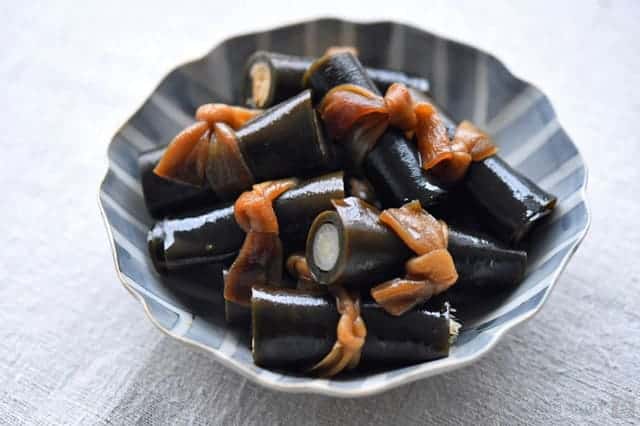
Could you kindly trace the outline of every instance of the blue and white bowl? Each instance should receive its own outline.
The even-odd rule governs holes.
[[[535,87],[515,77],[494,57],[476,49],[403,24],[387,22],[361,24],[333,19],[321,19],[228,39],[199,59],[176,68],[162,81],[145,102],[114,136],[108,148],[109,168],[100,188],[99,199],[119,278],[125,286],[141,303],[151,321],[170,336],[208,351],[220,362],[256,382],[273,389],[291,392],[307,392],[347,397],[368,395],[468,365],[487,353],[509,329],[531,317],[539,311],[569,260],[586,234],[590,220],[585,194],[587,174],[583,159],[575,145],[561,127],[549,100]],[[137,161],[139,153],[169,142],[180,129],[192,122],[195,109],[201,104],[211,102],[232,103],[240,99],[243,66],[246,58],[257,49],[318,57],[330,45],[355,45],[362,61],[369,66],[402,70],[430,78],[435,99],[456,119],[470,119],[493,136],[504,159],[538,184],[558,197],[558,205],[552,216],[530,236],[529,264],[524,281],[511,293],[497,303],[466,320],[460,335],[447,358],[382,372],[354,373],[327,380],[266,370],[253,364],[247,334],[227,327],[223,319],[219,283],[205,281],[194,284],[160,276],[155,273],[146,249],[146,235],[153,221],[145,210]]]

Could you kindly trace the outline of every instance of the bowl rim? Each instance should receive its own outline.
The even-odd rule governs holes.
[[[558,282],[561,275],[588,233],[591,226],[592,216],[587,195],[589,171],[579,147],[570,136],[570,142],[576,150],[576,156],[584,170],[583,184],[574,194],[584,203],[586,214],[586,224],[569,245],[567,253],[553,273],[539,303],[530,310],[517,316],[495,328],[482,331],[491,337],[474,352],[464,357],[453,358],[447,357],[410,366],[412,370],[389,379],[384,378],[385,373],[375,373],[359,379],[367,385],[346,389],[342,387],[329,386],[330,379],[311,378],[300,383],[272,380],[278,374],[265,370],[257,374],[242,362],[221,351],[179,334],[174,333],[160,323],[154,315],[144,295],[135,288],[135,281],[121,270],[116,250],[116,245],[100,194],[102,186],[110,169],[108,157],[105,176],[100,180],[97,197],[99,210],[106,229],[112,256],[118,278],[125,289],[142,305],[145,315],[153,325],[169,337],[213,355],[215,360],[246,378],[269,389],[290,393],[316,394],[342,398],[359,398],[373,395],[423,379],[465,367],[479,360],[491,351],[506,333],[534,317],[542,308]],[[220,45],[236,37],[278,30],[292,26],[332,20],[353,25],[399,25],[432,35],[437,38],[469,47],[500,62],[513,78],[529,85],[544,95],[551,106],[561,129],[568,133],[560,123],[560,118],[551,101],[537,86],[513,73],[509,67],[490,53],[467,43],[402,21],[386,20],[348,20],[330,16],[325,16],[304,20],[286,21],[276,26],[268,28],[260,28],[254,31],[238,33],[222,39],[204,54],[180,63],[167,72],[151,92],[152,94],[173,71],[191,63],[202,60]],[[115,132],[109,141],[108,148],[117,134],[128,123],[147,100],[147,96]],[[190,312],[185,326],[189,326],[194,317]]]

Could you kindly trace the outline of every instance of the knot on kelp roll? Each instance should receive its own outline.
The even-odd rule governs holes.
[[[344,84],[336,86],[329,90],[320,103],[318,109],[329,136],[338,141],[346,141],[354,157],[354,165],[359,168],[363,160],[390,125],[404,131],[409,138],[414,135],[422,161],[422,168],[431,172],[437,177],[446,182],[455,182],[464,177],[471,161],[480,161],[496,153],[497,149],[488,136],[468,121],[462,121],[456,130],[453,140],[449,138],[447,128],[436,107],[428,102],[415,102],[409,89],[401,83],[394,83],[387,90],[384,97],[366,88],[352,84]]]
[[[418,201],[414,201],[396,209],[387,209],[380,214],[380,221],[394,231],[406,245],[418,255],[408,260],[405,265],[406,278],[398,278],[379,284],[371,289],[371,295],[387,312],[393,315],[401,315],[413,307],[435,295],[445,291],[458,280],[458,274],[452,257],[447,249],[448,241],[448,230],[445,223],[437,220],[423,209]]]
[[[249,307],[251,296],[251,288],[255,285],[263,285],[273,282],[279,282],[282,277],[282,243],[279,236],[279,227],[277,218],[272,202],[285,192],[296,185],[297,181],[293,179],[286,179],[254,185],[252,191],[247,191],[240,195],[234,205],[234,213],[236,222],[247,233],[237,258],[234,261],[224,279],[224,296],[225,300]]]

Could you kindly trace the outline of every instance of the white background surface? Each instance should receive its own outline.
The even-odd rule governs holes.
[[[196,2],[1,2],[0,14],[0,340],[0,423],[168,423],[283,424],[351,422],[368,423],[505,423],[609,422],[636,423],[640,420],[640,226],[640,142],[637,131],[640,119],[640,2],[628,1],[445,2],[441,1],[348,5],[346,1],[292,2],[213,2]],[[540,314],[505,338],[491,354],[471,367],[362,400],[339,400],[326,397],[281,394],[266,390],[215,363],[211,357],[166,338],[147,321],[141,308],[117,281],[97,203],[97,187],[106,169],[106,147],[111,136],[173,66],[201,55],[228,36],[312,17],[331,15],[360,20],[397,19],[480,47],[498,56],[518,75],[535,83],[550,97],[566,130],[579,146],[590,169],[589,195],[593,217],[592,230]]]

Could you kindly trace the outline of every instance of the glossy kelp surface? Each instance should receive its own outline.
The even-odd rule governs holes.
[[[483,160],[471,163],[464,179],[465,195],[469,195],[475,202],[474,206],[479,207],[478,213],[484,217],[484,221],[500,239],[512,243],[517,243],[526,235],[533,225],[549,214],[555,205],[556,197],[543,189],[534,182],[513,168],[502,159],[499,153]],[[449,137],[452,138],[455,132],[456,124],[449,114],[445,111],[429,96],[412,90],[412,96],[418,100],[432,103],[437,107],[441,117],[449,131]],[[455,212],[448,212],[444,215],[455,215]]]
[[[388,129],[365,158],[364,162],[365,174],[374,187],[383,207],[398,207],[410,201],[419,200],[423,207],[436,213],[443,208],[439,207],[447,202],[448,192],[427,178],[419,162],[419,155],[414,144],[410,143],[398,129]]]
[[[248,122],[236,131],[224,125],[225,135],[237,147],[239,158],[228,161],[231,154],[226,150],[217,148],[222,146],[213,135],[209,140],[206,172],[209,183],[201,187],[160,177],[153,173],[153,168],[162,155],[162,147],[141,155],[139,162],[142,175],[142,184],[146,205],[152,216],[156,218],[171,215],[180,215],[194,209],[202,209],[223,201],[230,201],[242,191],[248,189],[252,183],[289,177],[311,177],[335,168],[333,149],[324,138],[323,131],[311,102],[310,91],[305,91],[273,107]],[[241,164],[247,169],[241,173],[236,168]],[[221,170],[229,166],[231,170]]]
[[[404,276],[405,263],[415,255],[394,232],[384,225],[378,219],[380,212],[360,200],[349,198],[335,204],[336,211],[322,213],[314,222],[309,232],[306,256],[310,268],[317,281],[324,284],[342,283],[346,285],[365,287],[371,287],[386,280]],[[452,256],[458,275],[458,279],[451,289],[477,288],[487,292],[494,292],[513,287],[521,281],[525,271],[527,257],[525,252],[510,249],[491,239],[461,231],[448,227],[448,249]],[[317,263],[314,243],[316,234],[322,225],[328,223],[336,227],[339,238],[337,261],[329,271],[323,270]]]
[[[311,101],[311,95],[309,91],[305,91],[294,97],[283,102],[250,121],[236,132],[239,147],[248,166],[256,182],[296,176],[297,177],[312,176],[327,170],[331,167],[332,157],[331,147],[325,140],[322,129]]]
[[[532,226],[550,213],[556,203],[556,197],[545,191],[529,179],[514,169],[498,156],[493,156],[482,161],[472,163],[464,181],[465,188],[481,208],[482,213],[488,217],[486,222],[500,238],[508,242],[518,242],[525,236]]]
[[[306,248],[306,256],[309,267],[315,279],[322,284],[340,284],[368,288],[386,279],[399,275],[402,271],[405,259],[412,253],[396,235],[378,220],[380,211],[360,199],[354,197],[350,197],[343,200],[335,200],[334,205],[335,210],[324,212],[317,217],[308,233]],[[316,235],[324,224],[334,226],[338,234],[337,260],[329,270],[325,270],[319,266],[316,242]]]
[[[307,57],[263,51],[258,51],[249,57],[245,66],[245,73],[244,96],[248,105],[262,108],[271,106],[298,93],[303,90],[303,77],[305,73],[316,58]],[[429,92],[429,82],[424,78],[410,75],[404,72],[392,70],[366,67],[366,73],[379,90],[383,93],[393,82],[399,82],[418,91]],[[266,84],[265,95],[261,97],[260,101],[256,102],[256,93],[254,93],[254,78],[259,78],[252,73],[256,65],[265,67],[268,71],[264,84]]]
[[[475,235],[459,231],[449,227],[448,232],[448,249],[452,256],[459,276],[458,280],[450,290],[462,293],[471,289],[478,289],[486,293],[500,291],[517,285],[523,278],[527,262],[527,252],[507,248],[495,241]]]
[[[207,186],[202,187],[169,179],[157,175],[152,171],[164,152],[165,147],[160,147],[142,154],[139,159],[139,164],[142,188],[146,207],[151,216],[157,219],[213,206],[220,201],[216,194]]]
[[[289,370],[303,370],[315,364],[329,352],[336,340],[336,328],[339,317],[334,298],[325,292],[267,288],[254,288],[252,292],[252,323],[253,337],[252,350],[255,363],[260,366],[285,368]],[[392,317],[374,302],[363,302],[361,308],[361,315],[367,327],[367,336],[362,352],[361,364],[390,365],[408,364],[445,357],[448,353],[450,337],[450,320],[448,312],[430,311],[426,309],[415,309],[400,317]]]
[[[442,203],[447,195],[445,190],[429,181],[420,166],[420,160],[415,146],[408,141],[400,131],[389,128],[364,158],[363,171],[374,187],[384,207],[395,207],[415,199],[420,200],[425,209]],[[306,77],[308,86],[312,88],[314,100],[320,100],[331,88],[344,84],[350,84],[359,86],[379,95],[380,93],[368,77],[359,61],[351,54],[344,53],[325,57],[314,63]],[[350,162],[360,168],[360,160],[352,158]],[[358,144],[358,140],[346,142],[347,147]],[[357,157],[354,150],[346,155]]]
[[[235,221],[233,203],[228,203],[196,216],[167,219],[157,222],[149,234],[149,251],[157,271],[164,272],[203,263],[214,262],[227,263],[233,261],[244,240],[245,233]],[[344,197],[344,181],[342,172],[337,172],[300,182],[297,186],[287,191],[274,202],[274,207],[280,226],[281,237],[286,246],[292,250],[303,246],[307,232],[314,218],[321,212],[331,207],[331,199]]]
[[[350,84],[362,87],[369,90],[378,95],[381,93],[366,73],[365,69],[357,58],[349,53],[340,53],[335,55],[325,56],[315,61],[304,76],[304,86],[312,89],[314,102],[318,102],[324,98],[328,91],[337,86],[346,84]]]

